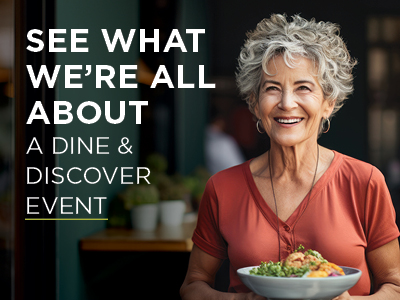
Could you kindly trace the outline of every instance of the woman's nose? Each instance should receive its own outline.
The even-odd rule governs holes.
[[[295,95],[292,93],[283,91],[281,95],[281,101],[279,102],[278,107],[283,110],[288,111],[298,106],[297,105],[297,104]]]

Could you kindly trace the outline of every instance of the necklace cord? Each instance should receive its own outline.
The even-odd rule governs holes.
[[[281,261],[281,254],[280,235],[280,231],[279,220],[277,203],[273,185],[272,174],[271,162],[271,158],[270,151],[268,153],[269,163],[269,167],[271,186],[274,200],[276,217],[277,217],[277,227],[278,241],[278,245],[279,261]]]
[[[281,241],[280,232],[279,219],[277,203],[273,184],[272,173],[272,168],[270,151],[268,152],[269,168],[270,178],[272,191],[274,200],[276,217],[277,217],[277,227],[278,241],[279,257],[279,261],[281,261],[281,250],[280,239]],[[299,220],[303,215],[307,208],[310,201],[311,195],[311,193],[315,184],[315,181],[318,168],[319,160],[319,146],[317,143],[317,159],[316,166],[315,170],[311,187],[309,192],[307,201],[306,206],[299,217],[296,220],[293,226],[292,233],[293,231],[294,242],[294,246],[296,246],[295,229],[295,227]]]

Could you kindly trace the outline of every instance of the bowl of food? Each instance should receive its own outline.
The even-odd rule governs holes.
[[[309,250],[300,252],[302,246],[282,262],[261,262],[261,265],[242,268],[237,270],[238,275],[244,284],[255,293],[270,299],[310,299],[329,300],[341,294],[355,285],[361,276],[362,272],[354,268],[337,266],[336,264],[327,261],[317,251]]]

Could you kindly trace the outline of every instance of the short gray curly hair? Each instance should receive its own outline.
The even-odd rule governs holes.
[[[292,16],[292,22],[288,22],[286,15],[273,14],[270,18],[266,18],[259,22],[255,30],[247,33],[247,38],[238,58],[238,67],[236,75],[237,84],[241,94],[248,104],[251,112],[255,114],[254,108],[258,102],[259,93],[262,75],[262,71],[269,75],[267,65],[270,60],[277,56],[282,55],[285,62],[290,68],[295,66],[294,60],[296,56],[301,56],[312,60],[317,68],[317,77],[322,88],[326,101],[336,101],[331,117],[343,106],[345,100],[353,91],[353,80],[352,69],[357,63],[356,59],[351,58],[344,42],[339,35],[339,25],[328,22],[316,22],[314,18],[309,21],[297,15]]]

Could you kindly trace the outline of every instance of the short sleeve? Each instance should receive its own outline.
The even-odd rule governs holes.
[[[399,237],[399,230],[396,224],[396,215],[390,194],[383,175],[378,169],[373,168],[371,174],[366,196],[365,209],[365,231],[367,242],[367,251],[370,251],[380,247],[393,240]]]
[[[217,258],[222,259],[227,258],[226,244],[219,230],[218,209],[218,201],[214,187],[212,176],[207,183],[199,208],[197,225],[192,238],[193,242],[201,249],[207,253]]]

